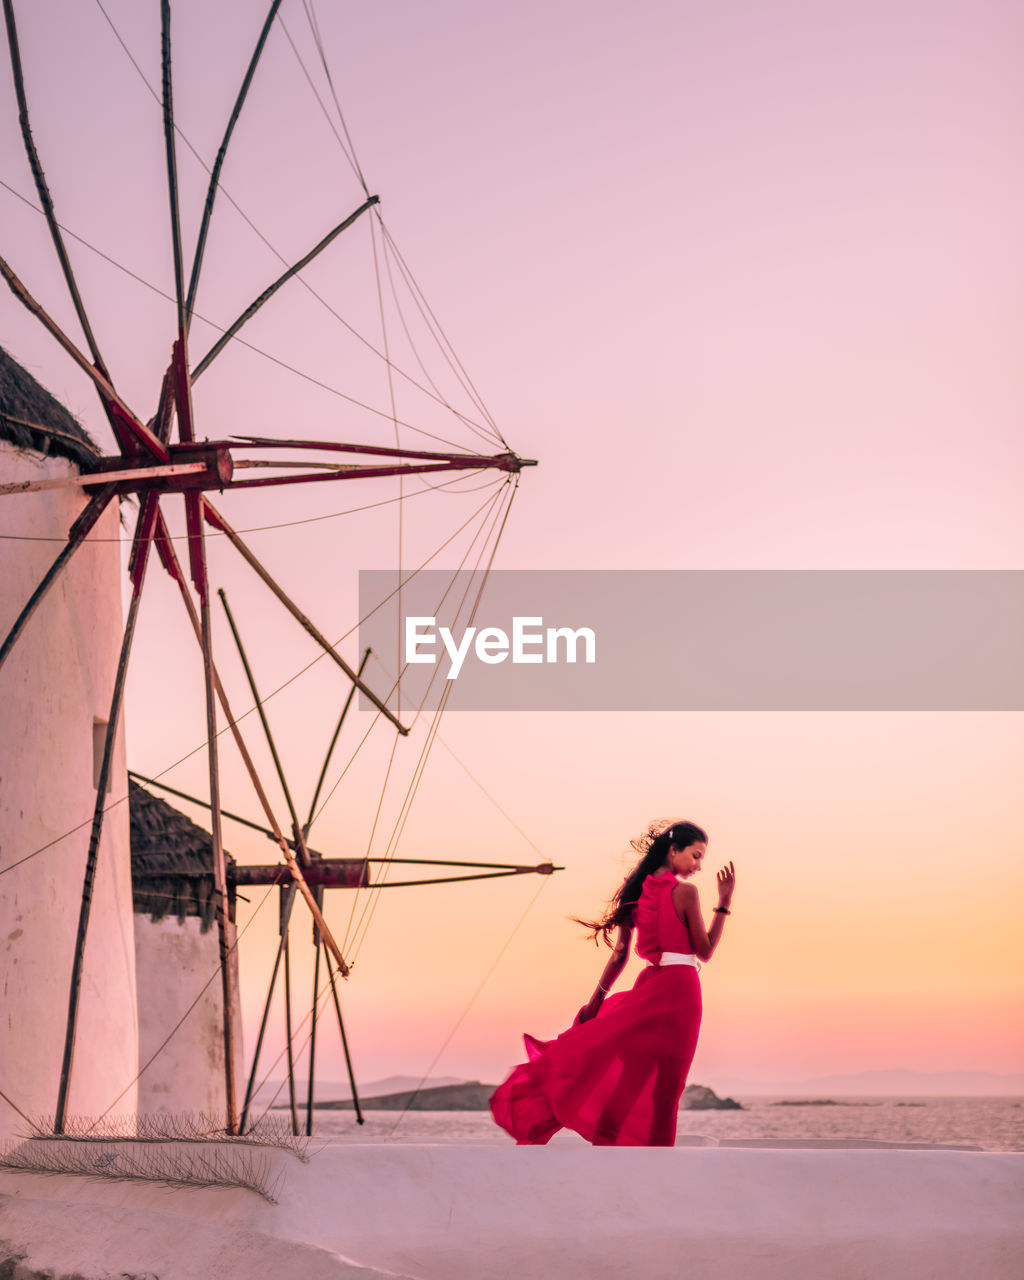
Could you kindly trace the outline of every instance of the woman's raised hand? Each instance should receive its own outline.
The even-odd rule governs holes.
[[[719,897],[719,905],[728,909],[732,899],[735,885],[735,873],[732,861],[717,872],[717,881]]]

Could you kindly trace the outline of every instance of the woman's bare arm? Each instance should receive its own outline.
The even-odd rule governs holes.
[[[580,1010],[576,1021],[584,1022],[596,1016],[606,995],[628,962],[630,944],[633,930],[631,926],[619,926],[617,939],[612,952],[590,1001]]]
[[[681,882],[672,889],[673,904],[678,916],[687,926],[694,954],[701,960],[709,960],[717,946],[723,932],[726,915],[717,911],[710,929],[706,929],[700,907],[698,891],[695,885],[689,882]],[[728,909],[733,893],[735,881],[735,873],[731,862],[718,873],[719,906]]]

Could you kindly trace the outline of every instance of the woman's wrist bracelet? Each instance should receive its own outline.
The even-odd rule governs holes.
[[[718,906],[713,909],[714,913],[726,914],[731,914],[731,912],[727,907]]]
[[[598,990],[605,994],[609,994],[609,990],[602,986],[599,982],[598,986]]]

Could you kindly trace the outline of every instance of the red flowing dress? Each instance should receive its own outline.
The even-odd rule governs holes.
[[[575,1024],[551,1042],[524,1036],[529,1062],[516,1067],[489,1100],[494,1120],[522,1145],[547,1143],[562,1126],[573,1130],[595,1145],[671,1146],[675,1142],[678,1105],[697,1044],[702,1008],[698,969],[685,963],[658,967],[662,952],[693,953],[688,933],[671,900],[677,878],[667,875],[648,875],[634,911],[638,955],[653,962],[638,977],[632,989],[607,997],[595,1019]]]

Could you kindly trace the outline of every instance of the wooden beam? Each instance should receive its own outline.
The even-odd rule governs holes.
[[[358,1125],[364,1123],[348,1041],[342,1016],[333,969],[331,963],[330,955],[325,946],[324,953],[327,966],[331,990],[339,1028],[354,1107]]]
[[[336,961],[343,977],[348,977],[350,970],[312,895],[289,845],[281,831],[254,764],[230,710],[224,690],[215,667],[212,667],[214,685],[234,738],[286,864]],[[175,554],[171,541],[161,517],[157,527],[156,540],[158,551],[168,571],[178,584],[197,638],[201,638],[201,620],[197,614]]]
[[[320,240],[308,253],[290,267],[258,296],[221,336],[215,344],[198,363],[192,373],[193,381],[198,378],[229,341],[254,314],[273,296],[276,291],[320,254],[338,235],[349,227],[364,213],[379,201],[379,196],[370,196],[364,203]]]
[[[218,935],[222,982],[223,1010],[223,1043],[225,1056],[226,1132],[233,1135],[237,1128],[237,1114],[234,1072],[234,1035],[230,956],[231,950],[227,936],[229,920],[226,867],[221,828],[218,747],[209,591],[204,542],[204,528],[199,507],[199,494],[189,493],[186,497],[186,509],[193,574],[200,600],[200,635],[205,685],[208,770],[211,802],[210,806]]]
[[[201,500],[206,520],[216,529],[224,533],[239,552],[292,615],[345,673],[353,683],[399,731],[404,737],[410,731],[403,726],[396,716],[364,682],[285,592],[234,530],[204,496]]]
[[[12,0],[3,0],[13,78],[19,112],[19,121],[23,140],[39,199],[74,307],[96,367],[107,377],[107,371],[89,322],[77,285],[56,217],[52,199],[31,130],[14,10]]]
[[[197,292],[207,236],[222,167],[233,130],[238,119],[281,0],[272,0],[269,10],[245,74],[212,169],[199,231],[185,307],[185,324],[187,329],[190,324]]]
[[[493,455],[446,451],[418,450],[389,446],[303,439],[281,439],[239,434],[222,443],[234,448],[300,448],[324,452],[345,452],[364,455],[406,458],[425,461],[442,461],[514,471],[524,466],[537,465],[535,460],[521,459],[511,451]]]
[[[261,828],[235,815],[224,815],[262,831],[280,846],[287,845],[253,760],[233,714],[222,682],[214,665],[214,677],[217,696],[238,750],[270,827]],[[155,540],[158,552],[166,570],[177,584],[197,641],[201,645],[201,622],[168,532],[161,516],[158,522]],[[208,802],[195,799],[155,781],[145,780],[205,807],[211,807]]]
[[[369,889],[386,889],[398,887],[415,887],[490,879],[537,873],[546,874],[564,868],[550,868],[543,865],[536,867],[527,867],[486,873],[424,879],[411,881],[392,881],[388,880],[378,883],[372,883],[366,886]]]
[[[247,459],[234,462],[235,469],[255,469],[259,468],[274,469],[282,469],[291,468],[317,470],[334,471],[341,469],[352,470],[363,469],[369,464],[349,464],[344,468],[339,468],[337,463],[332,462],[297,460]]]
[[[300,860],[304,868],[308,868],[311,860],[286,778],[261,698],[236,624],[225,593],[221,587],[218,593],[233,636],[259,717],[292,822],[292,826]]]
[[[108,377],[93,365],[27,290],[5,259],[0,256],[0,272],[14,295],[44,326],[91,380],[99,391],[113,428],[123,448],[129,451],[133,443],[140,444],[162,463],[170,462],[170,456],[166,448],[156,435],[135,416],[119,397]]]
[[[285,891],[285,903],[282,908],[279,929],[279,943],[274,962],[259,1030],[253,1054],[252,1063],[239,1123],[239,1133],[244,1134],[254,1090],[257,1071],[278,973],[287,938],[291,912],[294,904],[295,894],[295,883],[290,883]]]
[[[149,550],[152,544],[158,510],[156,494],[149,494],[143,503],[136,526],[131,565],[132,592],[111,699],[86,862],[69,990],[65,1038],[53,1132],[60,1135],[64,1131],[75,1047],[82,972],[89,925],[94,884],[115,740],[119,724],[128,665],[135,629]]]
[[[161,20],[162,113],[171,225],[172,252],[178,319],[177,325],[179,340],[183,339],[187,328],[186,317],[178,186],[177,177],[175,131],[173,109],[171,48],[171,17],[169,0],[160,0]],[[178,403],[180,425],[182,407],[180,399]]]
[[[305,1136],[311,1136],[313,1131],[314,1087],[318,1018],[319,986],[321,951],[321,940],[314,932],[315,955],[311,1011],[311,1026],[309,1042],[309,1052],[307,1076],[308,1080]]]
[[[411,465],[396,464],[376,466],[348,464],[329,471],[320,471],[314,474],[275,476],[234,481],[222,487],[226,490],[233,490],[352,479],[370,479],[453,471],[473,471],[481,469],[481,464],[474,459],[465,461]]]
[[[1,667],[28,621],[47,593],[59,574],[68,563],[78,548],[82,544],[113,496],[115,487],[110,485],[94,495],[69,530],[67,543],[56,558],[15,621],[0,647],[0,665]]]
[[[109,472],[96,472],[56,479],[18,482],[0,485],[0,495],[4,495],[70,488],[91,488],[125,481],[140,482],[136,487],[143,488],[141,481],[165,479],[202,473],[208,470],[206,463],[199,462],[131,469]]]
[[[316,814],[317,805],[330,761],[355,693],[355,686],[350,688],[328,747],[309,808],[307,820],[303,828],[303,837],[308,839],[308,833]],[[361,679],[372,650],[368,646],[364,653],[357,674]]]
[[[287,1075],[289,1104],[293,1136],[299,1136],[299,1128],[296,1093],[294,1053],[292,1039],[291,984],[289,934],[286,926],[284,934],[284,978]]]
[[[379,863],[503,871],[519,874],[552,874],[565,868],[548,862],[533,865],[507,864],[492,862],[394,856],[371,856],[345,859],[331,858],[309,847],[312,860],[309,878],[328,887],[370,887],[362,870],[356,871],[365,864]],[[279,865],[235,865],[234,883],[247,885],[284,883],[285,866]],[[129,770],[129,777],[138,783],[155,787],[190,803],[209,809],[209,803],[160,781],[149,778]],[[278,838],[273,830],[222,809],[222,815],[274,840]],[[401,883],[428,883],[423,881]]]
[[[309,867],[303,868],[303,875],[309,885],[320,888],[369,888],[368,862],[366,858],[343,859],[329,858],[315,858]],[[285,885],[290,879],[287,867],[277,864],[258,866],[236,864],[232,873],[232,881],[237,886]]]

